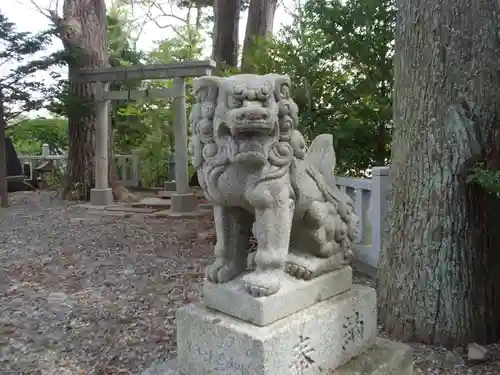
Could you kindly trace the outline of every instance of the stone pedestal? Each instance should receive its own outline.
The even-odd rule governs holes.
[[[314,375],[338,368],[360,353],[365,351],[374,344],[376,337],[376,295],[374,289],[360,286],[263,327],[258,327],[200,305],[191,305],[179,310],[177,317],[178,358],[183,371],[190,375],[258,375],[295,374]]]
[[[197,209],[198,201],[196,195],[192,193],[181,194],[177,193],[173,193],[171,196],[171,208],[172,212],[176,213],[180,213],[191,212]]]
[[[165,181],[164,184],[164,190],[169,191],[176,191],[176,184],[175,180],[170,180],[172,181]]]
[[[352,285],[352,267],[345,267],[309,281],[298,280],[285,275],[282,287],[276,295],[260,298],[252,297],[243,290],[241,277],[226,284],[215,285],[208,282],[204,284],[204,303],[184,306],[177,312],[177,358],[172,361],[154,364],[144,375],[352,375],[412,375],[411,350],[404,345],[377,339],[376,291],[366,286]]]
[[[218,285],[208,282],[204,283],[203,298],[205,306],[259,326],[265,326],[278,320],[307,308],[317,303],[349,290],[352,285],[352,270],[350,266],[345,268],[326,274],[308,281],[298,280],[285,274],[281,288],[278,293],[265,298],[255,298],[244,291],[240,277],[228,283]]]
[[[90,201],[91,205],[100,206],[107,206],[112,204],[113,202],[113,198],[112,189],[110,188],[105,188],[101,189],[96,188],[92,189],[91,188]]]
[[[354,358],[345,365],[330,373],[322,373],[325,375],[413,375],[412,353],[410,348],[406,345],[382,339],[377,339],[374,345],[364,353]],[[182,367],[177,359],[167,361],[158,361],[152,364],[142,375],[191,375],[182,371]],[[295,375],[300,375],[300,372],[289,373]]]

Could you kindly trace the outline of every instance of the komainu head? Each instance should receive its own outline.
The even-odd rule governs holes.
[[[261,76],[244,74],[228,77],[202,77],[194,80],[193,84],[196,97],[196,103],[190,116],[194,165],[198,167],[206,160],[217,156],[228,157],[231,162],[251,163],[257,165],[264,164],[274,152],[283,153],[289,152],[290,147],[284,146],[289,144],[298,120],[298,111],[297,106],[290,97],[290,80],[287,76],[271,74]]]

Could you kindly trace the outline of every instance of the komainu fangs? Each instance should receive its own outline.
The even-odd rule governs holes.
[[[332,136],[324,134],[316,137],[308,149],[301,133],[297,129],[298,109],[290,95],[290,79],[286,76],[271,74],[263,76],[251,75],[237,75],[230,77],[200,77],[193,84],[197,100],[190,117],[192,138],[191,143],[193,162],[198,172],[198,178],[207,198],[213,202],[217,240],[215,248],[216,259],[207,269],[207,279],[215,284],[227,282],[244,273],[243,280],[246,290],[254,296],[267,296],[277,292],[285,272],[297,278],[306,280],[350,263],[351,243],[357,237],[358,221],[351,199],[335,187],[333,171],[336,162]],[[254,259],[256,269],[247,273],[248,244],[253,231],[258,243]]]

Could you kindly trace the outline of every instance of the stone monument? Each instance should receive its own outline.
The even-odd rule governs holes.
[[[307,149],[303,135],[297,130],[298,109],[290,95],[290,79],[280,74],[263,75],[237,75],[230,77],[201,77],[193,81],[197,101],[191,114],[191,149],[200,184],[209,200],[213,202],[216,232],[215,261],[207,267],[203,303],[187,305],[179,310],[177,316],[177,360],[153,365],[147,374],[210,375],[252,375],[381,374],[408,375],[412,373],[411,351],[404,345],[377,339],[376,292],[371,288],[352,284],[351,247],[358,233],[358,219],[351,198],[338,189],[334,180],[335,155],[332,135],[319,135]],[[249,256],[248,245],[252,232],[257,241],[257,250]]]

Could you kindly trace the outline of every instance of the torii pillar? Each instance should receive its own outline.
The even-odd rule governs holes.
[[[109,162],[108,158],[109,154],[108,150],[109,136],[109,102],[105,97],[105,92],[108,90],[109,82],[99,82],[95,84],[96,90],[95,96],[96,102],[96,118],[95,141],[95,188],[91,189],[90,201],[92,205],[103,206],[111,205],[113,201],[112,189],[108,186],[108,170]]]
[[[172,213],[184,213],[194,211],[197,207],[198,203],[196,195],[192,191],[189,186],[188,157],[187,121],[186,106],[186,98],[185,77],[175,77],[173,81],[174,97],[174,114],[175,118],[174,125],[175,151],[175,169],[176,191],[171,196],[171,209]]]

